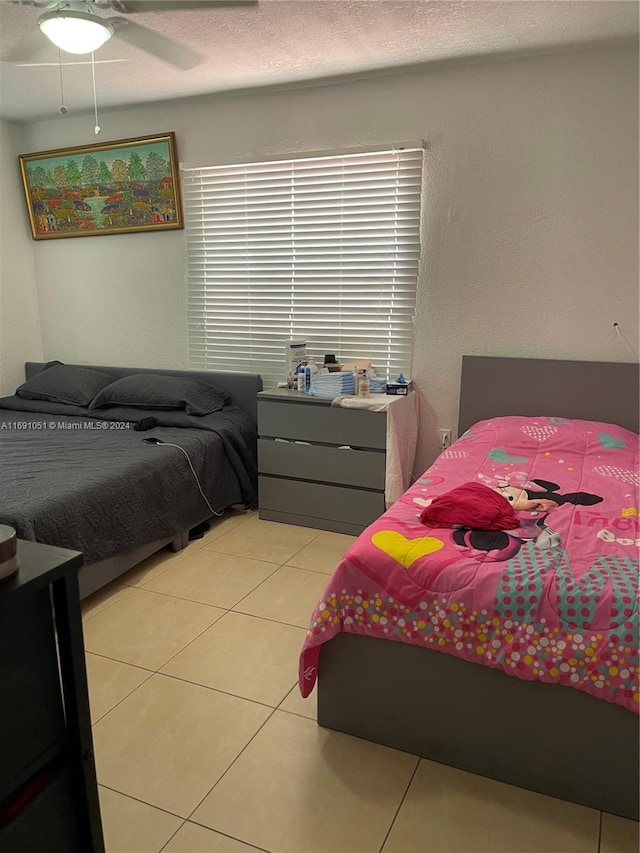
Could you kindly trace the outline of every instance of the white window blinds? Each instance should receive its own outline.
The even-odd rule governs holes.
[[[216,370],[237,370],[261,373],[266,387],[285,379],[285,342],[290,339],[306,340],[317,362],[327,353],[336,353],[338,360],[371,359],[378,374],[393,377],[410,371],[414,312],[420,250],[420,218],[423,150],[408,149],[183,170],[188,256],[188,309],[190,364],[195,367]]]

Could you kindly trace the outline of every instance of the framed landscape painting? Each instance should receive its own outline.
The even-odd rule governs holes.
[[[32,235],[35,240],[184,228],[183,221],[174,132],[161,135],[121,140],[72,148],[20,155],[19,159]]]

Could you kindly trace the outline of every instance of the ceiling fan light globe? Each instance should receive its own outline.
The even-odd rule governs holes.
[[[65,52],[76,54],[84,54],[94,52],[112,37],[114,31],[112,26],[107,22],[85,13],[69,11],[49,12],[40,16],[38,23],[39,28],[51,42]]]

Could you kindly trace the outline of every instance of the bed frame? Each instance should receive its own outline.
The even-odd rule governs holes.
[[[262,388],[262,377],[257,374],[233,372],[211,372],[89,365],[88,365],[74,365],[101,371],[113,375],[115,379],[138,373],[150,373],[195,379],[222,389],[230,395],[230,403],[244,409],[257,424],[257,394]],[[177,536],[143,545],[132,551],[98,562],[85,564],[79,571],[78,575],[81,599],[86,597],[156,552],[168,546],[176,553],[186,547],[189,541],[189,530],[193,527],[209,518],[210,513],[206,513],[194,519],[187,529],[180,532]],[[27,380],[45,368],[45,363],[27,362],[24,367]]]
[[[493,669],[428,649],[343,632],[322,647],[319,669],[318,724],[497,780],[601,810],[638,820],[640,739],[637,716],[623,708],[568,687],[518,679]],[[478,420],[500,415],[547,415],[605,421],[638,431],[639,365],[632,364],[496,358],[464,356],[462,367],[459,426],[461,432]]]

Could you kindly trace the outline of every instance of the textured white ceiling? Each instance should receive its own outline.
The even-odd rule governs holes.
[[[97,99],[101,109],[230,90],[296,83],[457,58],[563,49],[604,40],[638,37],[638,3],[633,0],[479,0],[448,2],[425,0],[261,0],[256,7],[148,12],[131,15],[131,19],[201,53],[204,60],[192,70],[181,71],[115,37],[95,54],[96,60],[125,60],[96,65]],[[26,67],[0,62],[0,118],[21,121],[57,116],[62,100],[57,50],[42,36],[42,47],[31,62],[48,62],[52,65]],[[92,73],[86,58],[63,54],[64,101],[71,115],[93,110]],[[36,20],[43,10],[0,0],[0,54],[37,29]],[[106,18],[116,13],[100,11]]]

